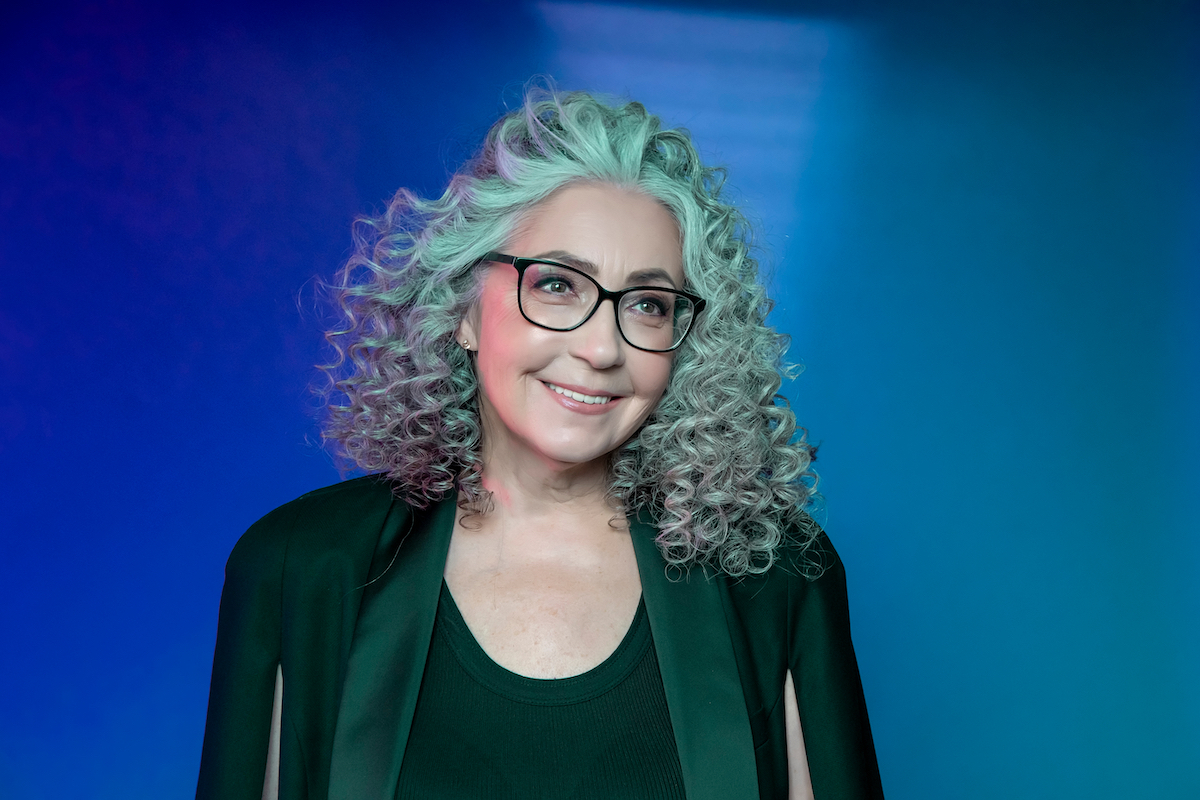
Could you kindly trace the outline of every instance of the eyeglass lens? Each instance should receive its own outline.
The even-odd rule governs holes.
[[[519,287],[521,308],[531,321],[552,329],[568,330],[579,325],[596,308],[598,295],[596,284],[585,275],[572,269],[551,264],[532,263],[525,270]],[[667,289],[639,289],[623,295],[618,302],[617,317],[620,330],[631,345],[648,350],[669,350],[681,341],[690,327],[695,310],[694,304],[687,298]]]

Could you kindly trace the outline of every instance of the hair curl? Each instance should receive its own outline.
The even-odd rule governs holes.
[[[456,326],[480,296],[477,262],[488,251],[500,249],[526,214],[555,191],[573,182],[601,182],[640,191],[668,206],[680,227],[687,288],[708,300],[708,308],[675,356],[668,386],[657,408],[633,437],[610,456],[610,495],[629,514],[642,505],[657,511],[659,546],[668,564],[684,568],[703,563],[733,576],[767,571],[785,539],[806,549],[819,530],[806,511],[816,494],[815,453],[778,390],[789,369],[781,362],[788,340],[765,323],[772,305],[758,277],[758,266],[750,251],[750,227],[735,207],[720,200],[725,170],[704,166],[685,129],[667,129],[638,102],[611,106],[584,92],[528,91],[523,107],[502,117],[490,130],[478,155],[453,176],[441,198],[427,201],[402,188],[379,217],[358,219],[353,229],[355,251],[332,288],[345,319],[326,335],[337,356],[323,368],[331,378],[324,438],[339,444],[345,457],[365,471],[386,473],[406,501],[421,506],[459,489],[473,508],[485,508],[476,376],[469,356],[455,343]]]

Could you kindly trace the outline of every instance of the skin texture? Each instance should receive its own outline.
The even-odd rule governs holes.
[[[606,500],[607,456],[632,436],[658,404],[670,377],[672,354],[638,351],[621,338],[609,300],[582,327],[566,332],[544,330],[523,319],[517,304],[517,270],[510,264],[487,264],[480,301],[459,327],[456,339],[475,354],[483,438],[484,487],[493,494],[489,513],[456,520],[445,570],[446,582],[470,630],[488,656],[511,672],[535,678],[563,678],[590,670],[610,656],[628,631],[640,600],[641,586],[626,519]],[[644,284],[683,288],[684,276],[678,227],[668,209],[649,196],[607,184],[571,184],[552,195],[523,220],[505,251],[520,257],[546,257],[591,271],[599,284],[611,290]],[[791,798],[812,798],[796,700],[789,672],[785,692]],[[278,692],[263,797],[276,798],[281,691]],[[583,404],[554,392],[547,383],[594,395],[612,395],[607,405]]]

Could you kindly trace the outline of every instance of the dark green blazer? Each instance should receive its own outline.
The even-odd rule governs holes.
[[[420,511],[395,498],[390,483],[373,475],[312,492],[266,515],[240,539],[227,563],[197,795],[198,800],[260,800],[278,664],[284,675],[280,768],[280,800],[392,800],[430,643],[455,510],[453,497]],[[656,531],[648,515],[630,522],[644,597],[689,800],[787,797],[787,768],[782,690],[788,668],[793,672],[816,800],[883,797],[850,631],[844,570],[823,533],[815,552],[825,570],[815,581],[802,577],[798,549],[784,547],[779,563],[765,574],[741,579],[707,575],[697,567],[687,576],[669,575],[654,541]]]

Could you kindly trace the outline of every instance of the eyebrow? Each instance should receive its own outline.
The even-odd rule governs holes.
[[[547,259],[560,262],[590,275],[595,279],[599,274],[599,268],[592,262],[563,250],[551,250],[533,257],[537,259]],[[631,286],[642,285],[643,282],[653,280],[663,280],[673,288],[678,289],[674,278],[667,271],[660,268],[649,268],[634,271],[627,276],[627,280]]]

